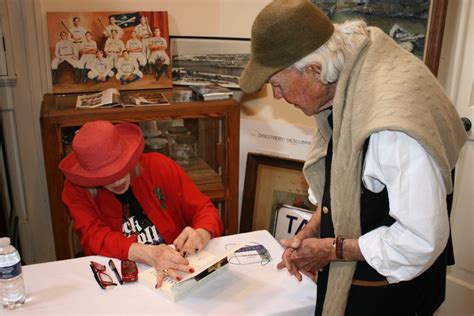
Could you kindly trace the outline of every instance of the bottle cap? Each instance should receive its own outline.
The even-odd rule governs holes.
[[[2,247],[10,245],[11,242],[9,237],[2,237],[4,238],[0,238],[0,247]]]

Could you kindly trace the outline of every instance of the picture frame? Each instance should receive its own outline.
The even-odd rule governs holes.
[[[47,18],[50,64],[53,93],[75,93],[103,91],[108,88],[116,88],[120,90],[163,89],[172,87],[171,73],[168,16],[167,11],[148,11],[126,12],[111,11],[91,12],[47,12]]]
[[[173,78],[173,85],[207,85],[213,83],[229,88],[238,89],[240,75],[248,62],[250,57],[250,39],[246,38],[199,37],[187,36],[171,36],[171,56],[173,68],[172,76]]]
[[[256,153],[249,153],[247,157],[247,161],[243,196],[239,232],[248,232],[263,229],[273,233],[275,222],[276,211],[284,204],[291,205],[310,210],[314,208],[307,198],[308,187],[302,171],[303,161],[291,159],[275,157]]]
[[[403,6],[395,1],[387,0],[372,2],[365,0],[352,1],[338,0],[324,1],[326,0],[312,0],[313,3],[322,9],[331,19],[334,23],[342,23],[347,19],[363,19],[370,26],[375,26],[379,27],[395,40],[408,50],[412,52],[423,61],[436,77],[438,71],[440,58],[445,24],[448,0],[435,0],[405,1]]]

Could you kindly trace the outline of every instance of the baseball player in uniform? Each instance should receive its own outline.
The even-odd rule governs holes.
[[[154,37],[150,38],[149,43],[150,52],[150,56],[148,60],[154,71],[156,76],[156,80],[158,81],[162,75],[167,69],[170,62],[169,57],[166,52],[167,44],[166,40],[161,36],[161,30],[158,28],[154,28]]]
[[[95,59],[86,66],[90,69],[87,74],[88,78],[96,82],[97,83],[104,82],[110,79],[114,74],[112,70],[111,62],[106,58],[104,58],[104,54],[102,50],[97,50]]]
[[[126,49],[128,50],[130,58],[136,60],[142,68],[146,66],[147,62],[147,60],[143,50],[142,42],[138,39],[137,34],[135,30],[133,30],[130,34],[131,38],[127,41],[126,45]]]
[[[143,73],[139,70],[139,66],[136,59],[130,58],[128,51],[124,49],[123,56],[117,60],[117,67],[116,65],[117,70],[116,79],[120,80],[121,84],[127,84],[131,82],[135,81],[143,77]]]
[[[77,64],[77,68],[79,68],[80,72],[80,82],[87,82],[87,71],[88,73],[87,65],[92,62],[96,58],[97,46],[96,42],[92,38],[92,32],[87,31],[85,35],[85,39],[82,43],[80,49],[80,58]]]
[[[104,50],[106,53],[108,59],[112,62],[112,65],[115,69],[116,67],[117,60],[125,49],[125,45],[124,45],[123,41],[118,38],[118,32],[115,30],[111,30],[111,37],[107,39],[105,43]]]
[[[76,68],[77,60],[75,56],[74,51],[73,42],[67,38],[66,32],[62,31],[60,34],[60,41],[57,42],[55,46],[55,57],[52,61],[51,65],[52,69],[52,78],[53,84],[59,83],[59,72],[58,67],[60,63],[66,62],[71,65],[74,69]]]
[[[103,32],[106,37],[111,37],[111,32],[112,30],[116,30],[117,32],[117,38],[120,39],[123,37],[124,32],[122,28],[120,26],[116,25],[116,20],[114,16],[110,16],[109,19],[109,23],[111,23],[107,26],[105,28],[104,32]]]
[[[149,38],[151,37],[152,33],[150,28],[145,17],[141,16],[139,25],[135,26],[134,31],[136,32],[137,36],[141,41],[142,43],[142,47],[144,48],[144,52],[146,59],[148,59],[150,55],[149,46]]]
[[[80,25],[80,21],[79,17],[74,17],[73,20],[73,24],[74,24],[70,29],[71,34],[73,43],[74,45],[74,52],[77,59],[79,58],[79,53],[82,42],[85,40],[85,36],[86,30],[83,26]]]

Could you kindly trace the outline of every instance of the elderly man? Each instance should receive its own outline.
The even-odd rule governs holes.
[[[272,85],[274,98],[282,98],[316,119],[317,125],[310,153],[304,167],[304,173],[310,187],[310,197],[320,205],[309,222],[293,239],[281,241],[286,248],[278,267],[285,268],[300,281],[304,272],[319,271],[316,315],[416,315],[432,314],[444,300],[449,226],[446,198],[452,191],[451,172],[467,136],[453,106],[434,77],[421,61],[401,48],[378,28],[368,27],[361,21],[351,21],[334,26],[319,9],[306,0],[274,0],[260,12],[253,24],[251,40],[251,58],[241,77],[240,86],[245,93],[256,92],[266,81]]]

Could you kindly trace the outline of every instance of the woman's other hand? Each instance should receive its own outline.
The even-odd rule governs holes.
[[[176,250],[184,256],[184,257],[189,254],[193,254],[198,252],[202,250],[207,244],[211,238],[211,233],[204,229],[198,228],[199,229],[194,229],[190,227],[185,227],[179,236],[175,239],[174,243]]]

